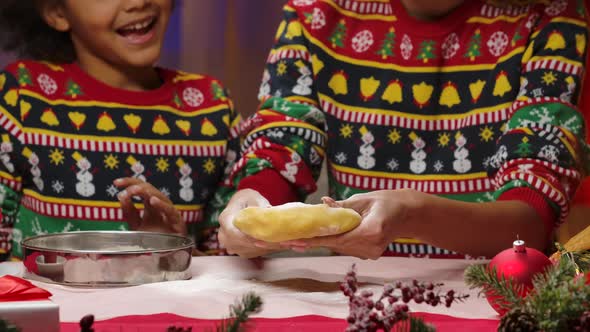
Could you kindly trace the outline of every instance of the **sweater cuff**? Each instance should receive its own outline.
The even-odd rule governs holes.
[[[497,200],[498,201],[506,201],[515,200],[525,202],[534,209],[539,217],[544,223],[547,236],[550,237],[554,230],[557,219],[557,214],[541,193],[533,189],[524,187],[519,187],[507,191],[501,194]]]
[[[238,190],[247,189],[257,190],[260,194],[268,200],[270,204],[274,206],[297,201],[299,200],[296,191],[292,185],[283,177],[279,173],[272,169],[265,169],[255,174],[244,178],[238,183]]]

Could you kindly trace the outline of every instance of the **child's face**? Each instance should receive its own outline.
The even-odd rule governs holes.
[[[159,58],[167,25],[173,8],[173,0],[63,0],[55,11],[53,27],[59,30],[70,32],[78,58],[85,56],[98,59],[117,66],[145,67],[153,65]]]

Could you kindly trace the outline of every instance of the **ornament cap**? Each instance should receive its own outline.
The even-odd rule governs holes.
[[[513,243],[513,247],[515,251],[515,252],[520,253],[526,252],[526,246],[524,241],[519,239],[520,240],[515,240]]]

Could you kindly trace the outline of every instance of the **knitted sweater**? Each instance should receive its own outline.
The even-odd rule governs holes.
[[[0,75],[0,204],[3,215],[0,237],[0,249],[5,256],[11,252],[16,257],[21,256],[20,241],[26,237],[48,233],[81,230],[127,230],[117,197],[119,190],[112,184],[116,178],[134,177],[151,183],[169,197],[192,229],[203,219],[204,209],[213,198],[229,162],[236,159],[239,142],[236,129],[231,127],[239,122],[231,103],[219,81],[205,76],[158,69],[163,83],[159,89],[145,92],[133,92],[110,87],[91,77],[74,64],[58,65],[28,61],[21,61],[8,66]]]
[[[584,1],[555,0],[548,3],[497,6],[480,0],[466,1],[446,17],[434,22],[419,21],[407,13],[398,0],[291,0],[284,8],[284,17],[268,60],[260,92],[261,107],[242,127],[247,135],[243,147],[243,157],[233,170],[232,179],[241,188],[257,189],[275,204],[302,198],[315,190],[323,160],[327,159],[331,196],[343,200],[354,194],[375,190],[409,188],[453,199],[471,202],[489,202],[499,200],[519,200],[531,205],[539,213],[539,222],[550,232],[567,217],[569,201],[581,178],[582,157],[581,150],[585,134],[584,121],[576,106],[579,95],[588,34]],[[428,255],[432,257],[456,257],[460,254],[407,239],[399,239],[390,245],[386,255]]]

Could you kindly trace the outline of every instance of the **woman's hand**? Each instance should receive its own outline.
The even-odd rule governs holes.
[[[123,178],[113,182],[118,188],[123,189],[118,195],[124,217],[132,230],[156,232],[171,233],[186,235],[187,232],[186,225],[180,213],[174,206],[169,198],[150,184],[135,178]],[[144,205],[144,212],[142,216],[133,201],[133,197],[140,197]]]
[[[334,207],[352,208],[362,216],[361,224],[356,228],[344,234],[293,241],[289,241],[282,244],[290,247],[297,252],[313,247],[325,247],[340,254],[359,257],[365,259],[378,259],[394,239],[407,236],[405,229],[409,221],[411,213],[418,205],[421,193],[410,190],[384,190],[355,195],[346,200],[337,202],[327,196],[322,199],[325,204]]]
[[[252,258],[265,255],[283,249],[279,244],[268,243],[263,241],[259,241],[245,234],[234,226],[233,221],[238,212],[247,207],[271,207],[270,202],[256,191],[249,189],[244,189],[235,193],[225,209],[221,214],[219,218],[220,227],[218,237],[220,244],[231,254],[236,254],[245,258]]]

